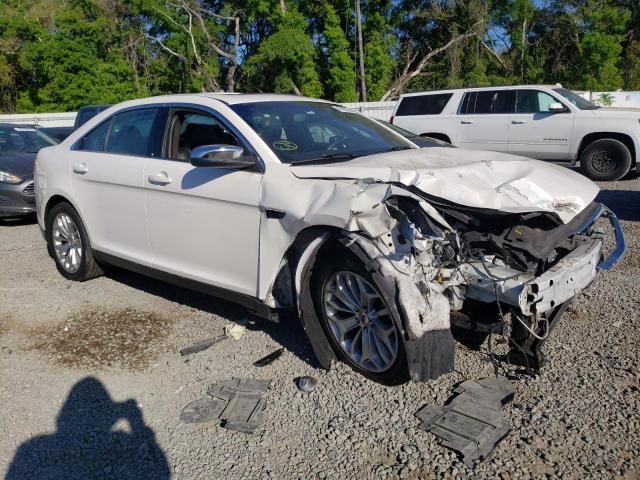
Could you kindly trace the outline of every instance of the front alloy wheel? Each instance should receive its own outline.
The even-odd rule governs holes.
[[[373,285],[357,273],[349,271],[339,271],[330,276],[325,285],[323,295],[323,306],[331,335],[342,350],[355,365],[366,371],[378,373],[388,370],[395,362],[399,351],[397,330],[381,296]]]

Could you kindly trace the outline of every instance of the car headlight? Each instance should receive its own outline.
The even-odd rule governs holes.
[[[22,182],[22,178],[7,172],[0,171],[0,183],[17,184],[21,183]]]

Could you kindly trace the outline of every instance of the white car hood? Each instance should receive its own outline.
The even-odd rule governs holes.
[[[347,162],[292,166],[292,173],[299,178],[342,179],[373,179],[378,182],[393,183],[415,187],[427,194],[464,206],[518,213],[543,211],[556,213],[563,223],[567,223],[595,199],[599,189],[595,184],[581,175],[566,168],[532,159],[494,152],[444,148],[425,148],[378,154],[354,159]]]

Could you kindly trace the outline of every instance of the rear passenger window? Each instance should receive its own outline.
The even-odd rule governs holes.
[[[158,113],[159,109],[141,109],[124,112],[114,116],[108,136],[105,151],[114,153],[145,156],[150,154],[151,149],[150,143],[154,122]]]
[[[453,94],[451,93],[445,93],[439,94],[420,95],[403,97],[395,115],[398,116],[423,115],[437,115],[441,113],[449,101]]]
[[[101,152],[105,149],[106,136],[110,126],[111,120],[107,120],[94,129],[88,134],[84,137],[82,146],[82,150],[86,150],[90,151]]]
[[[484,91],[470,92],[466,94],[462,104],[461,113],[466,114],[502,114],[511,113],[512,107],[512,95],[510,90],[498,90],[494,91]]]

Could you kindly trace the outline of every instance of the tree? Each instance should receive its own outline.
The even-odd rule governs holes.
[[[88,1],[77,0],[69,2],[69,6],[56,13],[47,28],[36,24],[38,40],[25,43],[18,54],[18,73],[24,83],[18,94],[16,109],[20,111],[37,111],[74,110],[87,103],[111,103],[146,95],[145,89],[137,88],[134,80],[135,76],[129,63],[118,47],[122,39],[123,32],[109,17],[109,12]]]
[[[391,54],[393,47],[393,40],[389,30],[389,26],[384,16],[378,12],[369,12],[367,16],[366,23],[365,40],[366,48],[364,55],[365,76],[369,100],[380,100],[393,80],[393,75],[395,67],[395,61]]]
[[[585,23],[583,36],[579,41],[579,52],[578,63],[580,67],[581,77],[581,85],[574,85],[589,90],[613,90],[621,88],[623,84],[623,74],[620,68],[621,64],[622,44],[626,32],[626,28],[631,16],[628,10],[593,0],[589,0],[580,10]]]
[[[355,63],[351,55],[350,48],[350,44],[345,34],[340,25],[340,20],[333,6],[327,3],[325,6],[325,13],[323,29],[324,41],[322,50],[324,55],[326,55],[327,73],[325,81],[327,96],[337,102],[357,102]]]
[[[244,66],[244,71],[247,76],[249,87],[254,90],[301,94],[318,97],[322,95],[322,87],[316,67],[315,47],[309,36],[305,33],[306,20],[300,13],[293,9],[289,9],[282,13],[274,33],[261,43],[256,54],[250,57]]]

